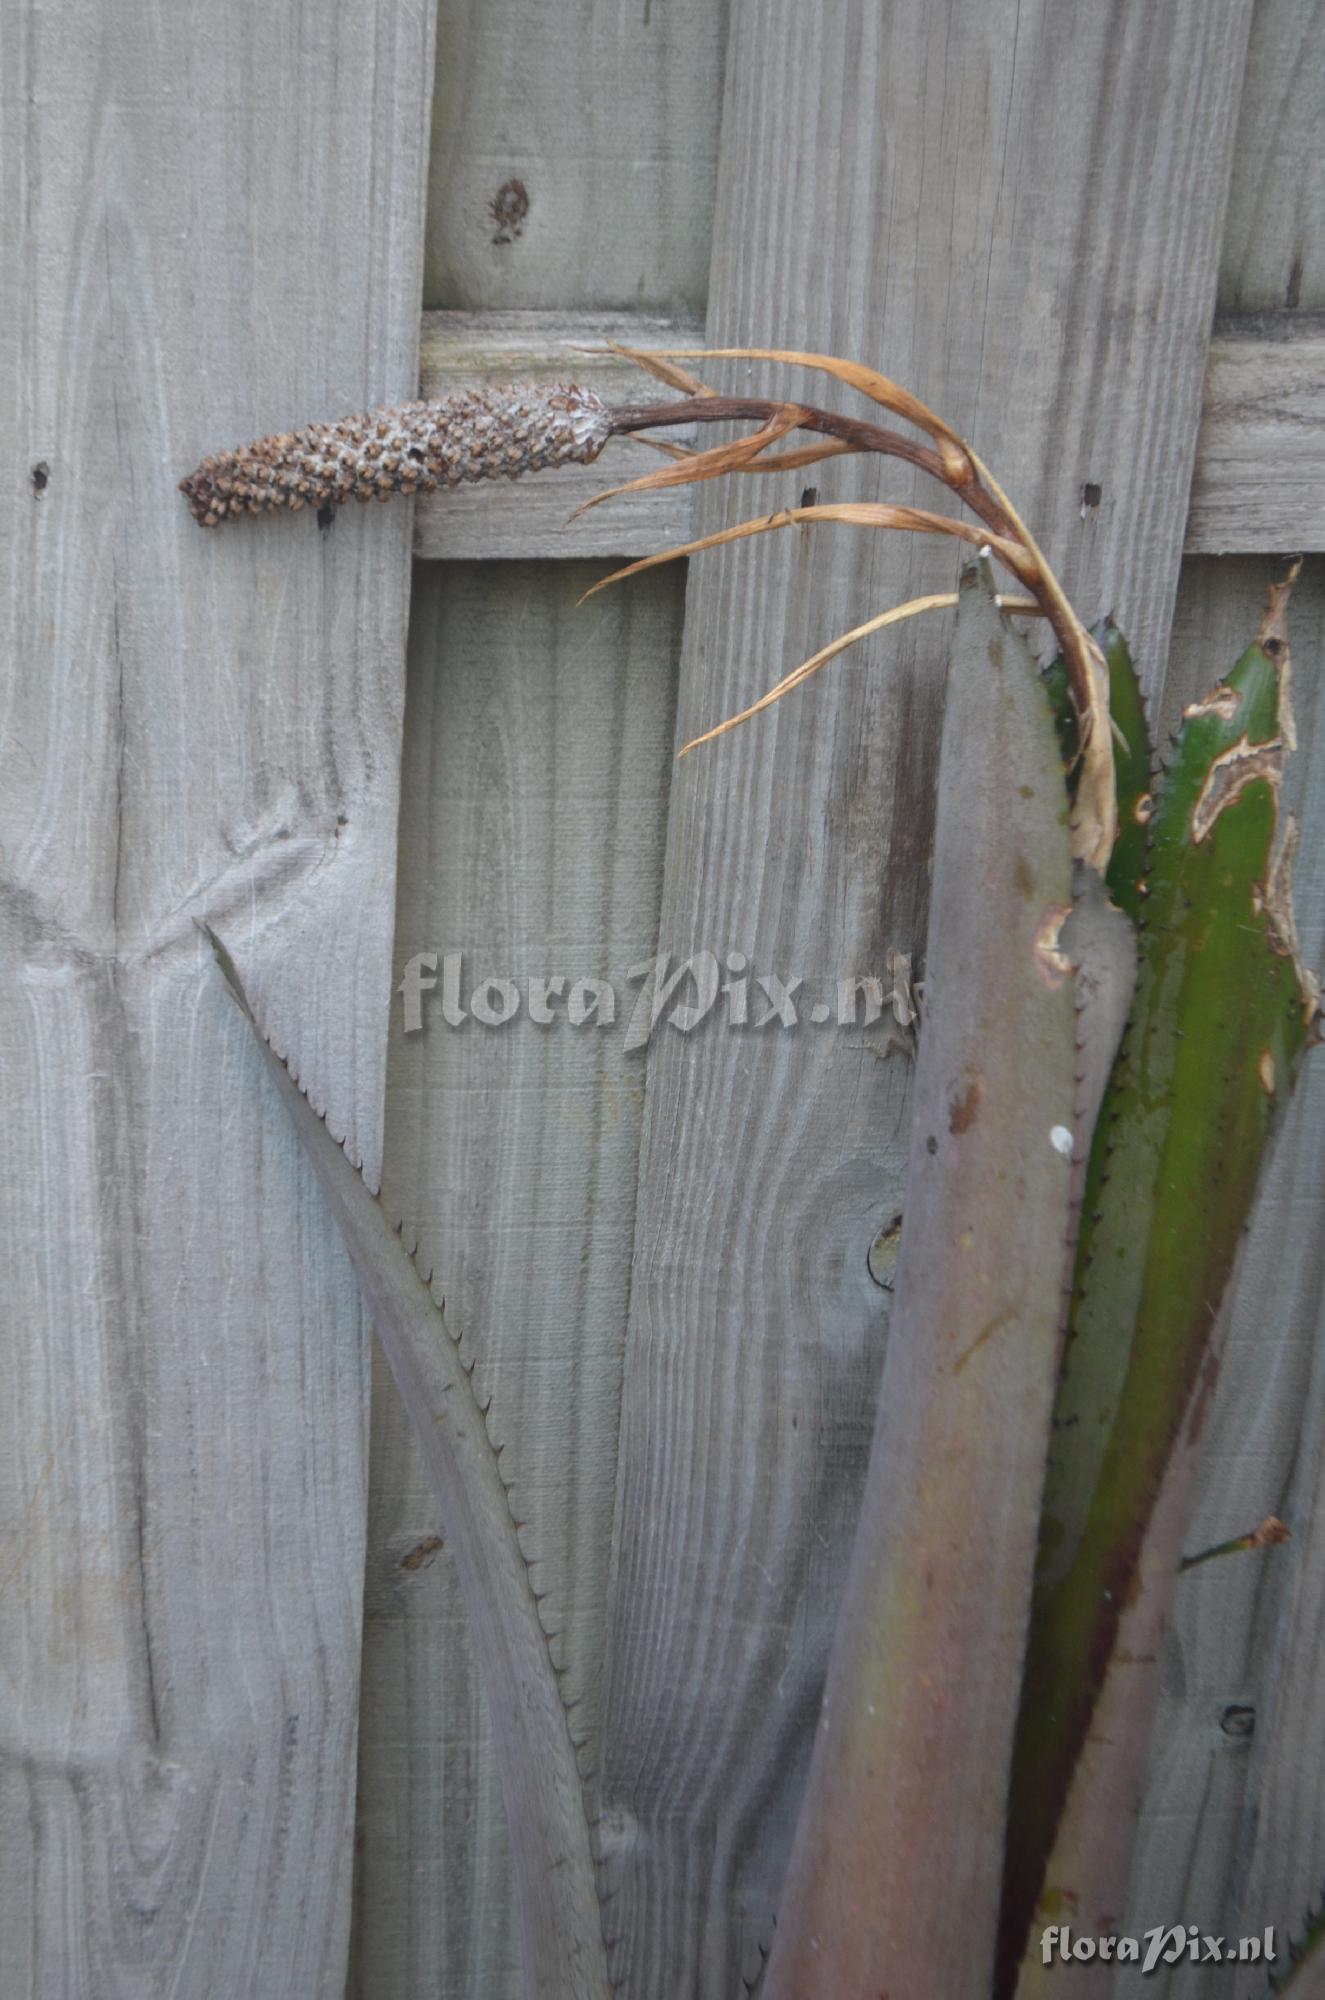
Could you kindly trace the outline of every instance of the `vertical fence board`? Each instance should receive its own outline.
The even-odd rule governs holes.
[[[467,966],[525,982],[530,974],[604,975],[632,1002],[623,974],[655,946],[683,599],[677,576],[574,610],[574,597],[604,565],[488,561],[418,567],[402,809],[397,964],[417,949],[464,948]],[[567,1635],[568,1690],[587,1738],[596,1730],[642,1099],[642,1058],[623,1056],[625,1030],[531,1026],[525,1011],[505,1029],[428,1027],[409,1038],[393,1014],[386,1139],[387,1197],[416,1223],[489,1382],[552,1612]],[[533,8],[524,0],[441,0],[425,281],[428,304],[468,309],[702,307],[707,279],[726,7],[697,0],[589,0],[573,8]],[[522,1989],[505,1838],[487,1720],[445,1551],[401,1565],[438,1532],[434,1510],[390,1383],[374,1396],[352,1994],[359,2000],[447,1995],[516,2000]]]
[[[442,0],[439,21],[425,288],[428,306],[477,309],[583,307],[672,310],[705,305],[727,0],[577,0],[575,5],[543,6],[529,0]]]
[[[1325,1069],[1318,1054],[1307,1075],[1252,1241],[1263,1283],[1248,1282],[1243,1324],[1252,1356],[1253,1382],[1276,1419],[1272,1433],[1277,1505],[1295,1533],[1268,1608],[1280,1614],[1274,1623],[1259,1605],[1253,1629],[1260,1683],[1252,1698],[1258,1721],[1249,1785],[1252,1808],[1241,1817],[1229,1897],[1241,1927],[1275,1922],[1282,1950],[1300,1932],[1305,1911],[1319,1908],[1325,1877],[1325,1830],[1320,1777],[1325,1767],[1325,1687],[1321,1671],[1325,1594],[1325,1254],[1319,1225],[1321,1188],[1325,1185]],[[1325,852],[1325,699],[1318,667],[1325,658],[1325,560],[1315,559],[1307,566],[1294,625],[1299,658],[1311,671],[1311,686],[1298,695],[1309,759],[1297,783],[1303,842],[1297,905],[1308,962],[1319,968],[1325,958],[1325,881],[1315,858]],[[1240,1405],[1232,1399],[1240,1439],[1261,1440],[1265,1427],[1251,1394]],[[1287,1382],[1272,1365],[1277,1347],[1297,1337],[1303,1359]]]
[[[1274,1334],[1269,1371],[1262,1363],[1255,1378],[1269,1422],[1230,1386],[1226,1396],[1240,1439],[1254,1446],[1269,1432],[1273,1487],[1296,1537],[1278,1576],[1258,1597],[1250,1649],[1260,1669],[1252,1700],[1258,1724],[1225,1905],[1227,1927],[1275,1921],[1282,1946],[1300,1930],[1304,1908],[1319,1906],[1325,1871],[1320,1785],[1325,1729],[1325,1681],[1321,1676],[1321,1534],[1325,1518],[1320,1446],[1325,1434],[1325,1382],[1319,1191],[1325,1182],[1325,1082],[1316,1056],[1279,1153],[1253,1240],[1266,1281],[1260,1293],[1249,1283],[1243,1325],[1259,1359],[1269,1322]],[[1260,0],[1254,31],[1238,150],[1254,159],[1258,176],[1235,180],[1221,292],[1231,311],[1270,303],[1316,311],[1325,308],[1325,152],[1318,141],[1325,109],[1325,10],[1321,0]],[[1319,689],[1319,662],[1325,659],[1325,567],[1310,559],[1292,604],[1300,736],[1305,754],[1296,792],[1304,831],[1296,899],[1307,961],[1318,968],[1325,959],[1325,891],[1318,859],[1325,850],[1325,778],[1320,775],[1325,712]],[[1299,1367],[1277,1366],[1277,1353],[1301,1339]]]
[[[9,1312],[2,1373],[6,1696],[0,1788],[0,1990],[35,2000],[340,1996],[348,1935],[366,1468],[366,1334],[348,1265],[194,927],[205,916],[226,934],[303,1072],[373,1169],[381,1121],[410,522],[406,508],[353,517],[320,537],[309,515],[200,532],[174,485],[208,448],[410,390],[416,373],[431,7],[124,6],[10,5],[0,20],[0,269],[1,654],[0,1039],[9,1093],[0,1228]]]
[[[576,608],[576,597],[606,570],[602,564],[427,565],[418,572],[412,624],[396,950],[397,980],[414,952],[460,953],[461,1027],[444,1024],[442,962],[414,1033],[393,1005],[384,1192],[438,1272],[450,1323],[472,1344],[526,1536],[555,1625],[577,1732],[592,1739],[597,1719],[643,1085],[643,1055],[622,1053],[635,991],[625,974],[655,950],[684,578],[672,572]],[[351,1991],[516,1997],[522,1991],[506,1839],[487,1728],[451,1567],[439,1549],[434,1505],[388,1380],[375,1400],[360,1813],[361,1842]],[[573,1027],[565,1016],[572,981],[605,977],[618,992],[618,1019]],[[515,982],[520,1011],[501,1028],[472,1017],[473,995],[490,976]],[[549,1026],[529,1018],[530,980],[563,977]]]
[[[1252,23],[1217,298],[1221,312],[1249,312],[1325,305],[1325,149],[1320,142],[1325,123],[1325,4],[1320,0],[1257,0]]]
[[[995,465],[1084,608],[1116,609],[1154,673],[1167,648],[1249,11],[1243,0],[1196,8],[920,5],[736,8],[729,56],[709,326],[711,339],[824,348],[872,360],[942,409]],[[623,1420],[606,1703],[603,1834],[621,1981],[632,1995],[729,1994],[758,1967],[801,1782],[871,1426],[887,1306],[865,1269],[872,1234],[897,1206],[904,1166],[906,1077],[838,1032],[804,1025],[794,1032],[664,1036],[651,1051]],[[672,953],[739,950],[783,978],[881,970],[886,947],[919,950],[945,634],[913,627],[845,662],[770,718],[686,762],[673,791],[661,940]],[[718,719],[864,611],[952,580],[952,558],[827,530],[698,559],[688,595],[679,725],[687,733]],[[826,467],[812,474],[825,497],[865,491],[910,497],[898,469]],[[701,499],[701,528],[771,503],[763,486]],[[769,380],[739,366],[721,380]],[[821,377],[794,390],[828,397]]]

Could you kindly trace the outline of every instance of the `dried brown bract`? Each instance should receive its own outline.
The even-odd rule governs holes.
[[[1107,866],[1117,832],[1107,675],[1103,660],[1028,528],[988,467],[946,421],[897,383],[868,366],[821,353],[751,347],[666,351],[651,353],[616,347],[650,374],[687,394],[685,402],[618,407],[612,411],[613,430],[625,435],[685,424],[754,423],[759,428],[595,496],[589,507],[624,493],[695,483],[716,477],[800,468],[843,453],[874,453],[912,464],[946,487],[976,516],[983,529],[920,509],[881,505],[804,505],[758,517],[628,566],[605,583],[669,560],[794,523],[825,522],[955,536],[989,550],[1021,587],[1000,608],[1045,617],[1059,643],[1078,720],[1079,764],[1072,821],[1073,854],[1099,873]],[[829,375],[922,434],[921,438],[858,418],[788,400],[722,396],[677,363],[700,360],[765,360]],[[718,724],[684,748],[693,748],[776,702],[851,644],[888,624],[955,603],[946,592],[889,608],[819,650],[749,709]],[[816,442],[777,450],[772,448],[794,431],[810,432]]]

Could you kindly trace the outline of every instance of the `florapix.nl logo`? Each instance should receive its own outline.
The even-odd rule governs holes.
[[[596,975],[558,973],[516,976],[469,965],[465,951],[417,950],[405,960],[398,989],[405,1035],[413,1035],[436,1023],[454,1031],[475,1024],[481,1029],[502,1029],[521,1019],[543,1029],[624,1031],[623,1051],[644,1049],[661,1026],[688,1035],[707,1023],[753,1034],[801,1027],[868,1029],[882,1023],[892,1040],[909,1048],[918,1016],[908,955],[894,950],[886,955],[886,974],[840,973],[814,979],[755,969],[747,952],[734,948],[720,952],[704,949],[679,958],[663,951],[628,968],[622,981]]]

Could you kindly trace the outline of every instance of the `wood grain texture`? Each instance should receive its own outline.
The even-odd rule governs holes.
[[[1218,1381],[1209,1405],[1187,1547],[1199,1551],[1278,1513],[1295,1532],[1288,1547],[1209,1563],[1180,1580],[1166,1654],[1125,1929],[1182,1921],[1222,1934],[1297,1923],[1309,1884],[1325,1873],[1315,1750],[1325,1728],[1319,1669],[1320,1583],[1313,1557],[1320,1426],[1322,1311],[1321,1247],[1315,1223],[1325,1171],[1325,1074],[1318,1055],[1308,1060],[1272,1159],[1227,1308],[1229,1321]],[[1313,860],[1325,842],[1325,711],[1317,665],[1325,654],[1325,564],[1315,558],[1305,568],[1289,612],[1300,750],[1289,765],[1285,802],[1302,817],[1302,853],[1295,898],[1306,961],[1319,967],[1325,952],[1325,892]],[[1185,563],[1161,720],[1171,727],[1183,704],[1209,685],[1255,634],[1267,583],[1282,573],[1282,564],[1250,557]],[[1154,1990],[1174,2000],[1202,2000],[1218,1991],[1214,1969],[1184,1966],[1143,1981],[1119,1969],[1113,1990],[1123,2000]]]
[[[191,522],[174,483],[206,450],[322,410],[407,393],[416,377],[422,185],[432,51],[431,8],[279,9],[232,0],[210,11],[11,5],[0,20],[3,306],[0,310],[0,527],[2,1047],[8,1153],[0,1220],[11,1319],[0,1388],[6,1592],[0,1876],[0,1989],[19,2000],[341,1994],[348,1928],[365,1492],[367,1349],[357,1291],[318,1192],[279,1124],[193,924],[208,916],[254,964],[263,1001],[371,1170],[379,1153],[410,520],[383,508],[320,537],[311,521],[256,523],[221,543]]]
[[[1325,549],[1325,484],[1322,480],[1321,436],[1325,430],[1325,313],[1296,310],[1245,316],[1223,324],[1212,339],[1185,542],[1188,554]]]
[[[458,946],[501,977],[560,971],[620,977],[655,945],[684,581],[674,575],[576,612],[575,595],[603,571],[573,557],[639,554],[671,537],[672,515],[622,503],[567,531],[565,517],[591,490],[661,461],[643,446],[616,446],[583,483],[551,474],[420,519],[416,552],[479,559],[418,572],[404,788],[397,938],[401,952]],[[725,6],[687,0],[532,9],[521,0],[448,0],[441,10],[429,203],[427,305],[482,317],[448,344],[449,310],[425,319],[423,389],[482,376],[571,372],[553,349],[566,334],[645,331],[659,339],[693,323],[706,293]],[[531,1545],[543,1545],[586,1730],[595,1726],[642,1097],[639,1057],[621,1058],[623,1030],[439,1025],[407,1038],[396,1014],[388,1106],[388,1197],[414,1218],[492,1378],[529,1508]],[[402,1418],[386,1391],[374,1401],[356,1905],[350,1989],[353,2000],[427,1999],[518,2000],[521,1990],[506,1844],[487,1719],[445,1553],[425,1548],[437,1529]],[[490,204],[507,182],[522,182],[528,213],[502,228]],[[635,370],[578,358],[573,373],[639,391]]]
[[[720,341],[790,342],[870,359],[941,409],[997,468],[1085,611],[1114,609],[1151,668],[1165,656],[1197,421],[1248,9],[1242,3],[1166,10],[1125,3],[1092,13],[1013,2],[977,9],[913,2],[889,9],[737,5],[729,61],[709,332]],[[632,1995],[729,1995],[756,1970],[772,1919],[863,1473],[885,1331],[886,1296],[870,1284],[866,1252],[901,1195],[906,1076],[847,1037],[805,1026],[793,1033],[664,1038],[651,1055],[621,1446],[606,1708],[603,1832],[620,1938],[617,1972]],[[946,633],[912,627],[891,643],[862,649],[767,720],[686,761],[674,789],[662,917],[665,948],[736,948],[784,975],[880,970],[888,946],[919,951]],[[835,532],[698,559],[688,599],[679,724],[689,734],[749,699],[829,635],[891,601],[952,582],[952,557]],[[821,492],[911,497],[906,476],[835,466],[815,468]],[[731,518],[745,496],[711,493],[700,502],[700,524]],[[729,380],[765,382],[761,368],[733,366]],[[1101,487],[1100,505],[1081,516],[1085,483]]]
[[[1317,1225],[1320,1189],[1325,1183],[1325,1090],[1317,1060],[1296,1113],[1292,1138],[1267,1196],[1262,1271],[1273,1288],[1275,1344],[1296,1344],[1295,1368],[1276,1371],[1275,1398],[1284,1419],[1275,1429],[1286,1446],[1293,1387],[1305,1386],[1291,1456],[1280,1448],[1285,1514],[1296,1536],[1266,1609],[1280,1612],[1272,1629],[1266,1616],[1258,1619],[1260,1689],[1266,1723],[1254,1744],[1249,1779],[1250,1806],[1240,1825],[1232,1903],[1241,1922],[1261,1910],[1289,1936],[1300,1935],[1303,1911],[1318,1906],[1325,1877],[1325,1827],[1319,1775],[1325,1767],[1325,1714],[1320,1669],[1325,1621],[1322,1538],[1325,1528],[1325,1311],[1325,1254]],[[1318,966],[1325,955],[1325,903],[1319,878],[1303,887],[1298,899]],[[1311,790],[1312,824],[1303,829],[1320,852],[1325,786],[1318,746]],[[1318,648],[1325,648],[1325,581],[1318,570],[1311,633]],[[1245,1315],[1249,1333],[1265,1332],[1265,1317],[1252,1298]],[[1319,746],[1325,725],[1317,699],[1315,744]]]
[[[1325,118],[1325,0],[1255,0],[1221,262],[1218,303],[1221,314],[1325,307],[1325,150],[1320,141]]]
[[[706,294],[727,0],[578,0],[574,6],[530,6],[526,0],[442,0],[438,27],[425,292],[428,307],[702,309]]]
[[[564,1690],[587,1742],[597,1734],[617,1433],[643,1093],[643,1056],[623,1048],[639,985],[626,975],[655,951],[684,580],[679,570],[575,607],[603,565],[432,565],[418,573],[411,633],[396,947],[397,983],[414,952],[463,953],[462,1004],[489,976],[515,980],[523,1003],[507,1026],[446,1025],[439,992],[424,996],[421,1030],[406,1033],[400,998],[393,1003],[384,1196],[418,1231],[452,1324],[472,1343],[517,1503],[551,1622],[563,1631]],[[351,1994],[517,2000],[521,1992],[507,1849],[488,1733],[458,1595],[425,1479],[389,1380],[374,1401],[357,1909]],[[531,977],[606,978],[620,1001],[613,1024],[571,1026],[562,993],[549,1026],[529,1018]]]
[[[415,504],[415,555],[422,558],[530,559],[644,555],[680,542],[691,533],[694,499],[689,489],[666,490],[612,501],[572,522],[569,515],[591,497],[659,466],[659,455],[636,438],[614,439],[597,461],[511,482],[493,481],[440,494]],[[645,347],[702,346],[703,320],[696,314],[447,311],[424,314],[421,347],[421,394],[433,398],[470,382],[575,381],[613,402],[665,400],[669,392],[628,360],[601,352],[606,341]],[[671,435],[683,443],[692,434],[680,429]]]

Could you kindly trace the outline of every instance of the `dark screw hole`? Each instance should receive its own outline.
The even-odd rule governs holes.
[[[1220,1719],[1220,1727],[1223,1733],[1235,1738],[1248,1739],[1254,1734],[1256,1715],[1254,1707],[1241,1704],[1229,1704],[1222,1712]]]

